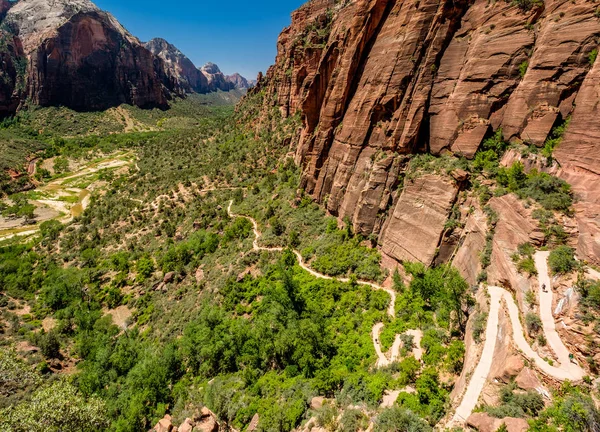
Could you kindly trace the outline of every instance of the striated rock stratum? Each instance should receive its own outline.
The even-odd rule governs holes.
[[[378,234],[381,250],[398,260],[410,258],[429,263],[439,247],[443,251],[443,225],[459,196],[451,178],[425,178],[403,189],[401,181],[410,154],[421,153],[461,155],[471,159],[485,138],[500,129],[506,140],[542,146],[554,127],[570,117],[570,124],[555,155],[559,168],[556,174],[572,184],[576,200],[577,246],[580,257],[598,263],[600,256],[600,62],[594,62],[600,43],[600,23],[597,4],[583,0],[535,2],[410,0],[312,0],[292,14],[292,24],[279,35],[277,60],[253,91],[265,93],[268,106],[277,106],[285,118],[300,113],[303,128],[297,139],[296,159],[303,167],[302,187],[336,216],[349,219],[357,231],[365,235]]]

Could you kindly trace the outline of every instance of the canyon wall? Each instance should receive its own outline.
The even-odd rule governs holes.
[[[600,25],[596,4],[585,1],[510,2],[423,0],[312,0],[292,14],[292,24],[279,35],[277,60],[253,92],[264,92],[267,107],[277,106],[285,118],[300,113],[303,124],[295,159],[303,168],[302,187],[333,214],[351,221],[356,231],[365,235],[378,234],[382,250],[400,260],[410,256],[428,263],[442,239],[440,225],[447,218],[459,187],[451,177],[425,180],[415,188],[420,199],[411,198],[413,187],[401,191],[402,178],[411,154],[428,153],[435,155],[454,154],[472,158],[484,139],[500,128],[506,140],[542,146],[554,126],[571,117],[571,123],[555,156],[561,167],[558,174],[573,185],[577,223],[579,227],[579,253],[582,258],[598,263],[600,256],[600,124],[598,118],[600,66],[595,60],[600,40]],[[436,227],[433,233],[428,223],[434,213]]]

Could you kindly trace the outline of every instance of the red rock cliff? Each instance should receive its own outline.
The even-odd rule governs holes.
[[[383,249],[399,259],[410,256],[431,260],[431,247],[420,250],[420,237],[433,245],[440,234],[440,214],[449,211],[456,196],[453,184],[444,192],[444,179],[426,178],[400,196],[397,180],[409,153],[428,152],[436,155],[446,152],[472,157],[485,137],[501,127],[505,138],[542,145],[554,125],[571,115],[571,123],[556,156],[562,167],[560,175],[572,183],[578,199],[576,206],[580,235],[579,254],[598,263],[600,253],[600,132],[599,112],[600,64],[591,62],[600,42],[600,26],[596,4],[582,0],[550,0],[528,9],[512,2],[421,0],[313,0],[294,12],[291,25],[279,36],[276,62],[254,91],[265,91],[267,103],[277,105],[285,117],[301,112],[303,126],[295,159],[305,168],[301,185],[335,215],[350,218],[356,230],[364,234],[379,233]],[[415,203],[414,192],[436,190],[435,197],[422,197],[419,211],[398,208],[403,201]],[[437,229],[420,227],[417,218],[435,218]],[[414,242],[413,250],[401,249]]]

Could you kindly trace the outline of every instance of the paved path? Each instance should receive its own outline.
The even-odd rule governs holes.
[[[501,292],[501,288],[489,287],[490,298],[490,313],[489,311],[486,332],[486,337],[481,357],[478,364],[475,369],[463,398],[454,415],[451,421],[452,425],[464,423],[476,407],[479,397],[487,380],[492,365],[498,332]]]
[[[544,251],[540,251],[535,254],[534,258],[538,274],[540,303],[540,317],[542,321],[544,333],[550,347],[555,354],[560,364],[562,370],[567,374],[567,378],[574,379],[580,379],[585,375],[583,370],[577,365],[572,362],[569,357],[570,353],[562,341],[556,329],[556,325],[553,313],[553,295],[552,282],[549,275],[548,266],[547,262],[550,252]],[[542,288],[542,285],[546,286],[545,292]]]
[[[515,344],[522,354],[535,363],[536,367],[544,373],[560,381],[568,380],[575,381],[580,380],[587,374],[582,368],[570,361],[569,352],[557,333],[552,309],[552,296],[551,282],[548,272],[547,262],[548,252],[539,252],[534,255],[540,283],[540,309],[545,335],[550,346],[556,354],[559,361],[559,366],[551,365],[532,349],[525,337],[518,307],[511,293],[502,288],[493,286],[487,287],[490,295],[490,309],[486,331],[486,338],[481,357],[460,404],[456,410],[454,416],[445,427],[453,427],[463,424],[475,408],[489,375],[493,361],[497,338],[501,300],[504,300],[510,318]],[[547,292],[543,292],[541,284],[546,284]]]

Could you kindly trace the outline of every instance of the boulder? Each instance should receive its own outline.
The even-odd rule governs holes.
[[[477,412],[473,414],[468,418],[466,422],[468,426],[475,428],[478,432],[495,432],[502,424],[502,420],[492,417],[486,413]]]
[[[506,362],[504,363],[502,373],[496,378],[506,383],[510,382],[515,377],[523,370],[524,366],[524,362],[521,356],[515,355],[507,358]]]
[[[155,426],[153,430],[156,432],[172,432],[173,429],[172,418],[169,414],[166,414]]]
[[[529,426],[528,422],[524,419],[518,418],[504,418],[503,421],[507,429],[507,432],[524,432],[529,430]]]
[[[163,283],[165,283],[165,284],[173,282],[175,278],[175,273],[173,272],[170,272],[166,273],[163,279]]]
[[[316,410],[321,408],[324,404],[326,400],[326,398],[320,396],[318,397],[313,397],[310,402],[310,408]]]
[[[178,427],[179,432],[192,432],[194,427],[194,423],[190,418],[186,418],[184,422]]]
[[[506,425],[507,432],[524,432],[528,430],[529,426],[528,422],[524,419],[507,417],[508,418],[501,419],[495,418],[485,413],[478,412],[471,415],[467,420],[467,425],[474,428],[480,432],[496,432],[502,425]]]
[[[199,413],[194,416],[193,422],[194,424],[193,431],[202,432],[218,432],[219,426],[215,414],[206,407],[202,407]]]
[[[539,390],[542,386],[542,384],[533,370],[529,368],[523,368],[517,376],[515,380],[516,384],[523,390]]]

